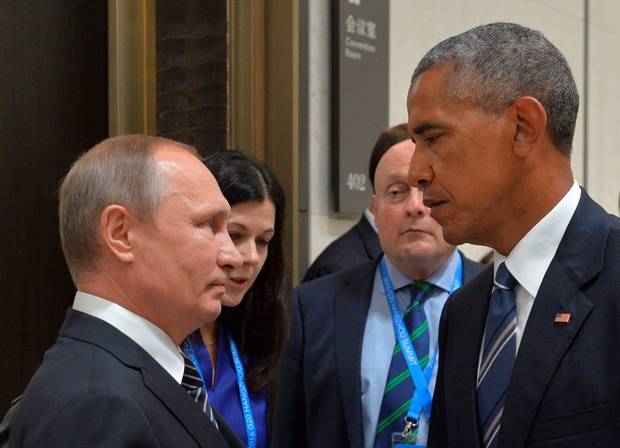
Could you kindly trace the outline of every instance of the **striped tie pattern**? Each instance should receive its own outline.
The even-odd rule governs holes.
[[[487,317],[483,350],[478,373],[477,396],[479,426],[484,448],[496,447],[498,442],[498,434],[500,429],[504,403],[510,381],[516,353],[516,331],[517,327],[516,312],[516,299],[514,288],[517,283],[505,264],[501,262],[496,274]]]
[[[396,340],[380,411],[374,447],[379,448],[391,447],[391,433],[396,432],[402,432],[404,425],[404,419],[411,403],[415,388],[415,386],[397,340]],[[430,296],[432,285],[425,282],[411,284],[411,304],[405,311],[403,318],[408,330],[422,370],[429,363],[429,337],[428,324],[423,305],[425,300]],[[417,428],[411,437],[417,437]]]
[[[195,402],[208,417],[213,424],[218,427],[213,411],[208,401],[208,395],[200,375],[191,358],[184,353],[183,354],[185,367],[181,384],[188,394],[193,398]]]

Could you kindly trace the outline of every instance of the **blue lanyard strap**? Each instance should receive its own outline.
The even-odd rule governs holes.
[[[247,448],[256,448],[257,444],[257,433],[253,415],[250,404],[249,395],[246,384],[244,368],[239,355],[237,347],[232,337],[228,334],[229,343],[232,357],[237,379],[247,437]],[[182,349],[193,361],[205,385],[202,369],[198,361],[196,353],[189,337],[188,337],[183,345]]]
[[[408,411],[408,420],[414,422],[418,423],[422,409],[430,421],[431,411],[432,397],[429,391],[429,384],[431,377],[438,355],[438,349],[436,349],[434,355],[429,363],[423,372],[419,364],[419,361],[405,324],[398,303],[392,282],[387,271],[387,266],[385,257],[383,257],[380,264],[380,273],[388,304],[390,309],[395,335],[408,368],[415,385],[415,393]],[[451,288],[451,293],[462,285],[462,261],[459,256],[459,263],[456,270]]]
[[[182,350],[186,355],[190,357],[195,367],[198,372],[205,387],[207,383],[205,382],[201,366],[198,360],[193,346],[190,340],[191,334],[183,344]]]
[[[256,448],[257,442],[257,434],[249,397],[248,390],[246,384],[244,368],[239,355],[237,347],[230,333],[228,336],[230,348],[236,373],[242,408],[246,428],[247,438],[247,448]]]

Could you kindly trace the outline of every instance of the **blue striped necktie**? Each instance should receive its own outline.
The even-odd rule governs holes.
[[[498,435],[501,425],[505,397],[510,381],[516,353],[516,331],[517,327],[516,310],[516,299],[514,289],[517,283],[505,264],[501,263],[497,269],[487,317],[483,350],[478,373],[477,396],[479,426],[483,448],[496,447],[498,443]]]
[[[404,429],[404,419],[407,414],[415,389],[408,367],[400,348],[398,341],[396,341],[381,405],[374,447],[379,448],[389,448],[391,444],[391,433],[400,432]],[[408,330],[422,370],[429,363],[429,338],[428,323],[424,310],[424,301],[430,296],[432,285],[425,282],[411,284],[411,300],[410,305],[405,311],[403,318]]]
[[[191,358],[184,353],[183,352],[184,363],[185,365],[183,377],[181,384],[194,401],[207,416],[217,429],[218,427],[213,411],[208,401],[208,394],[201,377]]]

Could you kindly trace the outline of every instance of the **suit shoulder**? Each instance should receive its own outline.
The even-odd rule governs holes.
[[[619,236],[618,234],[620,231],[620,218],[617,216],[610,214],[609,213],[608,218],[611,224],[610,227],[610,231],[614,233],[615,233],[616,240]]]
[[[484,266],[479,263],[475,263],[477,271],[471,278],[464,283],[462,287],[455,291],[451,296],[446,305],[452,308],[460,308],[461,306],[468,305],[472,301],[476,301],[488,294],[493,278],[493,265]]]
[[[308,281],[297,286],[293,291],[293,297],[300,302],[323,300],[332,300],[336,293],[344,288],[349,288],[351,284],[364,280],[368,281],[369,276],[374,276],[377,260],[370,260],[349,268]]]
[[[605,254],[606,263],[620,264],[620,219],[613,215],[609,215],[610,225],[608,237],[606,243]]]
[[[461,252],[459,251],[460,256],[463,261],[463,269],[464,283],[467,283],[481,272],[483,271],[486,266],[485,264],[477,262],[467,257]]]
[[[364,277],[368,275],[374,275],[375,270],[379,259],[374,259],[372,260],[368,260],[357,265],[349,267],[333,273],[302,283],[295,288],[295,291],[302,293],[317,290],[321,290],[327,287],[349,283],[353,280],[360,277]]]
[[[71,440],[81,446],[108,446],[117,445],[121,442],[127,446],[156,446],[156,440],[144,411],[131,397],[124,394],[101,390],[97,392],[85,393],[71,393],[52,410],[45,412],[33,412],[32,405],[26,402],[21,404],[21,408],[17,413],[14,429],[11,433],[11,440],[16,442],[16,445],[61,447],[66,445],[70,433]],[[89,424],[84,424],[84,416],[89,416]]]
[[[365,244],[355,226],[338,238],[330,243],[318,256],[308,269],[304,277],[304,281],[309,281],[319,277],[340,271],[364,262],[369,260]]]
[[[116,390],[123,394],[130,394],[137,384],[141,383],[139,370],[127,366],[114,355],[105,349],[94,344],[66,337],[61,336],[53,346],[46,352],[43,362],[33,377],[24,394],[24,400],[28,399],[30,395],[37,397],[34,401],[40,401],[46,406],[57,406],[61,403],[84,394],[95,394],[103,391]]]

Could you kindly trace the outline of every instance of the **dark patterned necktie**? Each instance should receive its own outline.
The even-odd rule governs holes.
[[[516,310],[516,299],[514,288],[517,283],[505,264],[501,263],[498,268],[490,301],[486,323],[485,334],[482,356],[478,373],[477,397],[479,425],[483,448],[496,447],[498,442],[498,435],[501,425],[505,397],[510,381],[516,353],[516,331],[517,327]]]
[[[404,425],[404,419],[408,412],[415,389],[414,383],[398,342],[396,341],[381,405],[374,447],[379,448],[389,448],[391,444],[391,433],[396,432],[402,432]],[[429,346],[430,342],[428,322],[424,310],[424,302],[430,296],[432,285],[425,282],[411,284],[411,300],[410,305],[405,311],[403,318],[415,350],[421,369],[425,368],[429,361]]]
[[[183,353],[183,356],[185,365],[183,377],[181,384],[190,396],[194,399],[195,403],[199,406],[203,413],[207,415],[216,428],[218,427],[213,411],[208,401],[208,395],[206,389],[199,373],[190,357]]]

